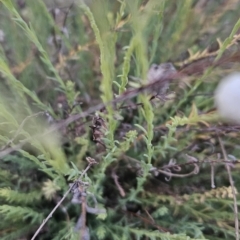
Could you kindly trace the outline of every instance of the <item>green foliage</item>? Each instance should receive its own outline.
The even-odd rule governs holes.
[[[0,197],[4,198],[5,201],[11,203],[23,204],[27,204],[31,203],[32,204],[37,203],[40,199],[42,194],[36,191],[35,191],[28,193],[20,193],[20,192],[5,188],[1,188],[3,189],[0,189]]]
[[[63,82],[58,73],[52,64],[49,57],[47,53],[43,48],[40,42],[39,41],[37,36],[34,30],[31,25],[28,26],[27,24],[22,18],[14,7],[11,1],[12,0],[4,0],[0,1],[2,2],[12,15],[13,16],[13,20],[19,25],[29,39],[30,41],[34,43],[38,50],[41,54],[41,59],[47,66],[50,71],[53,72],[58,82],[63,90],[65,87],[65,86]]]
[[[0,208],[0,213],[5,216],[4,219],[6,221],[12,221],[13,223],[17,221],[25,221],[31,219],[30,223],[35,223],[41,221],[43,218],[43,214],[40,214],[36,212],[29,208],[23,207],[19,207],[7,205],[2,205]]]
[[[54,240],[75,240],[79,239],[79,234],[73,231],[74,223],[72,222],[67,224],[65,223],[61,223],[59,224],[63,226],[62,227],[60,231],[51,239]]]
[[[201,1],[131,0],[83,0],[75,1],[71,7],[67,2],[50,0],[22,1],[0,0],[0,81],[0,215],[2,219],[0,226],[0,239],[31,239],[39,226],[75,180],[78,185],[65,198],[38,235],[38,239],[89,239],[149,239],[153,240],[210,239],[231,239],[235,237],[232,189],[229,185],[228,175],[219,157],[221,150],[216,132],[223,138],[227,153],[239,160],[239,132],[237,126],[224,131],[225,126],[211,110],[214,106],[212,97],[205,97],[213,92],[220,78],[228,72],[239,69],[239,57],[236,46],[240,38],[238,33],[240,26],[239,16],[240,4],[233,0],[227,4],[220,0],[208,1],[202,5]],[[147,89],[147,74],[150,64],[171,61],[178,71],[177,79],[172,79],[169,92],[162,99],[152,98],[152,90],[157,91],[158,85]],[[237,190],[239,187],[240,179],[237,166],[231,173]],[[211,190],[211,176],[215,181],[216,189]],[[237,206],[240,207],[239,197],[236,190]],[[210,174],[214,166],[215,176]]]

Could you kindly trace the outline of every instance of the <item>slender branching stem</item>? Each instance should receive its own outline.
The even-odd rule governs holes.
[[[235,232],[236,240],[239,240],[239,228],[238,211],[236,195],[236,191],[234,186],[234,182],[231,174],[231,170],[230,165],[226,163],[225,166],[227,170],[228,175],[230,184],[232,189],[233,198],[234,202],[234,207],[235,225]],[[228,159],[225,148],[223,144],[222,140],[218,135],[218,138],[222,152],[223,156],[225,161],[228,161]]]

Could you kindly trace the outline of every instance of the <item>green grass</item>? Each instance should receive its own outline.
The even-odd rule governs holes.
[[[235,239],[233,200],[226,170],[222,162],[214,164],[216,189],[211,189],[211,161],[219,161],[218,154],[222,152],[218,140],[219,134],[229,155],[239,159],[239,128],[227,132],[228,126],[220,121],[212,111],[214,107],[213,94],[217,84],[228,72],[239,70],[238,40],[240,3],[233,1],[205,1],[127,0],[116,1],[104,0],[77,1],[71,6],[70,2],[60,1],[26,0],[23,7],[20,1],[0,0],[0,29],[5,34],[0,49],[0,157],[0,215],[2,219],[0,226],[0,239],[31,239],[37,229],[69,188],[69,184],[78,179],[88,184],[79,186],[80,190],[86,192],[86,197],[81,195],[79,204],[72,204],[72,193],[69,194],[40,232],[36,239],[84,239],[84,234],[94,239],[185,239]],[[178,70],[178,78],[172,81],[166,103],[157,99],[150,101],[151,95],[150,91],[142,91],[150,64],[172,62]],[[235,187],[239,189],[240,179],[237,165],[232,171]],[[199,172],[193,172],[194,164],[189,164],[187,155],[203,163],[197,163]],[[88,156],[98,161],[85,174]],[[94,209],[94,214],[84,212],[86,204]],[[80,227],[76,225],[80,216],[86,218]],[[177,166],[166,169],[166,165],[175,162]]]

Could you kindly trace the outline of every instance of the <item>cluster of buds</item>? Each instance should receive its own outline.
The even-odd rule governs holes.
[[[106,132],[106,127],[104,119],[96,114],[92,121],[92,125],[90,126],[89,126],[92,130],[92,138],[94,142],[101,145],[105,148],[105,146],[103,142],[104,132]]]

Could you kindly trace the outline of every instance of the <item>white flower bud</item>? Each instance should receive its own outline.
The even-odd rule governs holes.
[[[215,102],[217,109],[218,112],[221,117],[226,120],[233,123],[239,123],[240,125],[240,72],[234,72],[226,77],[222,79],[222,80],[219,84],[215,92]]]

